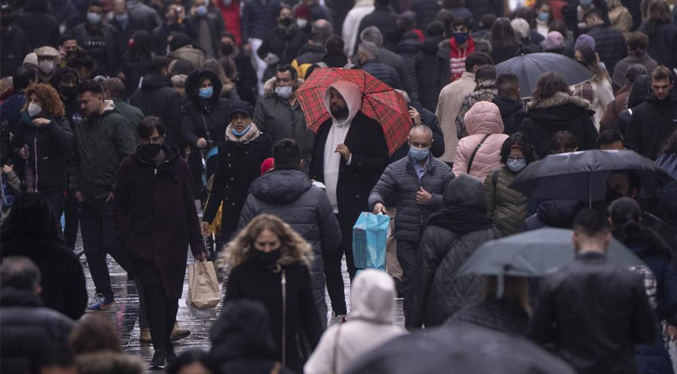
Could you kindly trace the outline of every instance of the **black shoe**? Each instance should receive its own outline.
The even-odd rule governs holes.
[[[177,356],[173,348],[169,350],[168,349],[166,360],[168,364],[174,362],[177,358]]]
[[[166,364],[167,355],[166,351],[162,350],[157,350],[154,354],[150,364],[149,370],[162,370],[165,368]]]

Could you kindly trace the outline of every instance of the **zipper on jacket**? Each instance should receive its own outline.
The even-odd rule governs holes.
[[[282,296],[282,314],[283,318],[282,325],[282,366],[286,366],[286,273],[283,268],[281,276]]]

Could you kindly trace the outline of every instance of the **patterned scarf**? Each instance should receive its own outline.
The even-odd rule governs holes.
[[[252,121],[249,126],[250,128],[243,136],[239,137],[234,134],[232,124],[229,124],[226,129],[226,136],[227,140],[235,142],[239,142],[245,144],[246,144],[255,139],[260,135],[260,132],[256,125]]]

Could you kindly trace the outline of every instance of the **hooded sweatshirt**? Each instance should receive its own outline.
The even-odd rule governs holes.
[[[358,86],[352,83],[345,81],[339,81],[330,85],[330,88],[334,88],[339,92],[346,102],[349,112],[348,117],[341,121],[332,116],[332,125],[329,131],[325,145],[324,152],[324,181],[327,188],[327,195],[333,208],[335,213],[338,213],[337,196],[336,192],[338,181],[341,155],[335,151],[338,145],[343,144],[350,128],[351,123],[361,106],[361,94]],[[331,113],[330,96],[328,88],[325,99],[326,109]],[[346,164],[350,165],[351,158]]]
[[[394,326],[395,316],[395,292],[394,283],[390,277],[384,272],[372,269],[368,269],[363,271],[355,278],[352,289],[351,301],[352,309],[347,323],[332,326],[323,335],[318,346],[304,367],[304,374],[330,373],[335,366],[336,372],[343,373],[358,357],[396,337],[405,334],[405,330],[399,327]],[[338,350],[334,349],[337,343]]]

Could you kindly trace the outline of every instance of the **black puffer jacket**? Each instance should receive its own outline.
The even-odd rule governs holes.
[[[677,67],[677,26],[671,23],[659,23],[652,21],[642,27],[642,31],[648,35],[650,40],[647,52],[653,59],[657,61],[659,65],[665,65],[671,70]]]
[[[677,128],[677,95],[671,92],[664,100],[658,100],[652,92],[644,103],[632,108],[632,118],[628,126],[625,139],[628,148],[649,158],[655,160],[664,140],[668,138]]]
[[[523,309],[509,306],[502,300],[491,299],[469,307],[462,310],[455,314],[447,321],[446,325],[452,325],[460,323],[468,323],[515,336],[522,336],[527,337],[528,333],[529,316]]]
[[[258,301],[243,299],[232,301],[224,307],[219,319],[215,322],[210,332],[210,338],[212,345],[209,354],[219,365],[222,374],[257,373],[271,373],[277,361],[276,352],[276,346],[272,333],[270,316],[264,305]],[[282,374],[292,374],[290,370],[284,367],[278,372]]]
[[[313,292],[318,309],[322,315],[326,315],[327,309],[325,301],[325,278],[322,254],[337,250],[341,241],[341,232],[332,207],[324,190],[313,186],[307,175],[301,171],[285,169],[280,170],[276,169],[255,180],[251,185],[251,192],[247,198],[240,214],[239,229],[244,228],[255,216],[265,213],[276,215],[288,224],[306,240],[312,247],[314,258],[311,270]]]
[[[117,75],[119,71],[119,57],[121,50],[120,40],[116,28],[107,23],[102,21],[98,30],[92,29],[87,22],[74,27],[72,32],[79,46],[85,49],[88,53],[107,74],[111,76]]]
[[[279,6],[281,0],[271,0],[267,1],[261,0],[246,0],[243,7],[241,20],[242,38],[243,43],[248,43],[250,38],[254,38],[263,39],[269,31],[271,26],[275,25]]]
[[[73,134],[67,120],[63,117],[52,118],[50,115],[43,118],[51,120],[48,124],[37,127],[33,124],[33,120],[26,112],[22,112],[22,118],[17,127],[15,143],[16,150],[27,144],[30,148],[28,163],[34,174],[37,185],[35,187],[38,192],[60,191],[68,189],[67,162],[67,157],[73,153]]]
[[[141,87],[137,89],[131,97],[130,104],[140,109],[147,116],[156,116],[160,118],[166,129],[166,138],[165,143],[169,146],[176,147],[182,149],[184,144],[182,139],[181,132],[182,125],[181,120],[182,116],[181,111],[182,104],[181,97],[177,92],[172,89],[171,81],[166,77],[160,75],[150,74],[145,74]]]
[[[502,17],[504,10],[503,0],[474,0],[466,2],[467,9],[471,11],[475,19],[478,20],[485,14],[489,13],[494,14],[498,17]]]
[[[397,207],[397,215],[393,234],[396,239],[417,244],[431,214],[443,206],[443,194],[447,185],[454,177],[450,167],[439,160],[429,157],[426,167],[426,172],[420,181],[412,163],[415,162],[408,156],[390,164],[384,171],[376,185],[371,192],[368,201],[370,210],[376,203],[380,202],[388,208]],[[422,206],[416,203],[416,193],[422,188],[432,194],[432,201],[430,205]]]
[[[25,56],[32,51],[29,47],[29,44],[27,34],[22,30],[13,25],[10,30],[4,31],[0,34],[0,44],[2,45],[2,49],[0,52],[0,76],[5,77],[12,76],[17,68],[21,66]]]
[[[445,208],[431,216],[418,248],[422,257],[422,269],[420,274],[415,274],[411,291],[413,293],[411,309],[405,310],[405,325],[409,328],[429,327],[440,325],[448,318],[461,309],[480,301],[484,286],[482,277],[474,276],[456,278],[456,272],[465,261],[484,242],[498,238],[500,234],[491,221],[486,216],[486,201],[481,182],[469,175],[461,175],[447,185],[444,195]]]
[[[585,206],[577,201],[567,200],[555,200],[547,200],[539,202],[536,208],[536,213],[526,219],[524,223],[524,231],[534,230],[545,227],[564,228],[571,229],[576,214]]]
[[[74,325],[73,321],[64,315],[51,309],[43,307],[39,296],[28,291],[7,288],[0,291],[0,328],[3,332],[0,336],[0,370],[4,373],[26,373],[31,372],[31,364],[37,361],[41,352],[43,345],[54,344],[65,344]]]
[[[591,117],[595,113],[590,108],[590,103],[583,99],[563,93],[557,93],[553,97],[534,102],[529,105],[526,116],[521,123],[520,131],[530,138],[538,157],[542,158],[550,154],[550,145],[552,137],[557,131],[569,131],[576,137],[579,151],[595,148],[598,134]]]
[[[416,27],[420,29],[425,29],[431,22],[435,21],[437,14],[441,8],[441,2],[434,0],[414,0],[411,6],[411,10],[415,12],[416,16]]]
[[[591,36],[595,41],[596,45],[595,50],[598,54],[601,61],[606,65],[607,71],[613,74],[616,64],[627,56],[627,49],[625,39],[621,32],[606,25],[599,25],[588,31],[587,34]]]
[[[394,89],[402,89],[402,85],[398,74],[396,70],[389,66],[381,62],[377,59],[373,59],[365,61],[361,64],[362,69],[379,80],[386,84],[390,87]]]
[[[412,101],[416,102],[419,100],[418,85],[416,71],[415,58],[422,49],[422,45],[415,34],[409,33],[399,42],[395,50],[396,53],[403,59],[408,81],[409,81],[409,94]]]

